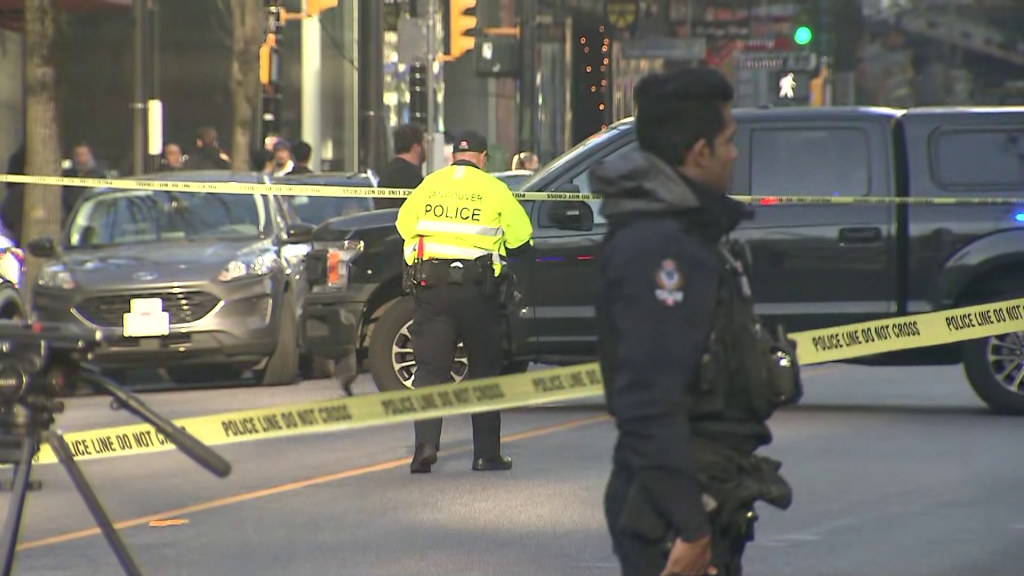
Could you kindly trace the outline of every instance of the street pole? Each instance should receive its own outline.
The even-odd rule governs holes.
[[[148,90],[147,99],[147,130],[147,139],[154,142],[150,142],[148,148],[148,171],[156,172],[160,170],[160,164],[163,147],[163,109],[160,100],[160,37],[159,33],[160,15],[160,0],[147,0],[147,35],[146,42],[148,50],[147,59],[147,86]]]
[[[133,174],[138,175],[145,173],[145,166],[147,146],[146,133],[147,114],[146,103],[146,91],[147,85],[145,73],[146,49],[146,29],[147,17],[146,0],[133,0],[134,30],[134,97],[131,105],[133,120],[133,141],[132,158]]]
[[[437,6],[433,0],[426,0],[429,7],[427,10],[427,132],[433,134],[437,123],[434,117],[437,100],[434,96],[434,63],[437,57]]]
[[[383,109],[383,2],[379,0],[361,0],[358,8],[359,58],[358,74],[360,119],[359,140],[359,169],[369,168],[379,172],[387,162],[387,148],[386,133],[388,122]]]
[[[310,168],[315,171],[321,171],[322,138],[321,134],[322,102],[321,75],[321,36],[320,15],[303,17],[301,28],[301,138],[311,146]],[[304,4],[304,13],[309,13]]]
[[[434,141],[437,124],[436,114],[437,96],[434,92],[434,64],[437,60],[437,5],[435,0],[426,0],[429,6],[427,10],[427,123],[426,160],[427,171],[431,172],[437,169],[438,158],[435,157],[435,150],[436,146]]]
[[[521,61],[521,73],[519,89],[519,121],[520,135],[518,152],[526,151],[535,152],[535,121],[537,117],[536,105],[537,99],[536,81],[537,9],[536,0],[519,0],[519,18]]]

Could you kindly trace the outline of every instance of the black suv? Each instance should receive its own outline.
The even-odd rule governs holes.
[[[1024,211],[998,205],[776,204],[767,199],[754,207],[755,219],[743,223],[733,236],[747,241],[753,255],[752,276],[760,316],[796,331],[943,309],[1024,296]],[[1024,196],[1024,112],[1019,108],[946,108],[905,110],[849,107],[736,109],[738,155],[733,178],[733,195],[780,196],[971,198],[982,196]],[[413,305],[401,292],[402,248],[393,209],[327,221],[315,230],[308,278],[314,286],[305,306],[303,330],[316,353],[345,360],[346,376],[368,365],[381,391],[410,386],[415,362],[408,341]],[[595,295],[598,282],[596,256],[607,225],[599,213],[600,202],[522,201],[535,226],[535,259],[511,264],[524,298],[521,307],[509,315],[506,336],[507,370],[523,369],[528,362],[566,364],[592,361],[596,355]],[[856,363],[920,365],[962,363],[975,392],[996,412],[1024,414],[1024,338],[1016,333],[950,345],[857,359]],[[590,191],[589,170],[597,161],[637,149],[631,118],[608,127],[550,163],[518,188],[522,191]],[[465,355],[452,368],[457,380],[465,374]]]

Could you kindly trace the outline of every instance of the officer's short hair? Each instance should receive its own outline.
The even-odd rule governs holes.
[[[673,166],[681,164],[686,154],[700,139],[705,139],[713,149],[715,139],[725,128],[724,107],[734,99],[734,90],[726,78],[715,68],[681,68],[669,72],[647,75],[638,82],[634,90],[636,134],[640,147]]]
[[[393,135],[395,154],[400,154],[410,152],[413,146],[417,144],[423,146],[424,132],[423,128],[416,124],[405,124],[395,129]]]

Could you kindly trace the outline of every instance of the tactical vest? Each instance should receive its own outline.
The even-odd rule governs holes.
[[[765,422],[779,407],[794,404],[802,397],[802,386],[796,361],[795,343],[787,339],[781,327],[774,336],[762,324],[754,312],[754,302],[747,273],[750,259],[745,245],[737,242],[723,243],[718,246],[722,272],[719,284],[714,324],[706,350],[702,357],[699,375],[690,392],[693,400],[691,417],[694,421],[713,420],[735,422]]]

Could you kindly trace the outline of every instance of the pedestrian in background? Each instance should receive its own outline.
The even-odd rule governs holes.
[[[294,166],[288,174],[289,175],[306,174],[314,172],[308,165],[310,161],[312,152],[311,146],[306,142],[300,140],[292,147],[292,154]]]
[[[394,130],[393,136],[395,155],[383,170],[378,184],[379,188],[414,189],[423,181],[422,167],[425,161],[424,138],[424,131],[418,124],[405,124]],[[403,205],[405,198],[374,198],[375,209],[399,208]]]
[[[164,146],[159,169],[163,172],[181,170],[184,158],[181,147],[177,143],[169,142]]]
[[[282,176],[291,172],[295,165],[292,159],[291,145],[286,139],[280,139],[273,145],[272,156],[273,167],[272,172],[272,176]]]
[[[525,151],[516,154],[513,158],[511,170],[524,170],[534,172],[539,169],[539,159],[534,153]]]
[[[744,247],[725,240],[748,214],[744,205],[726,196],[737,152],[733,139],[737,127],[730,110],[734,89],[717,69],[681,69],[642,78],[635,90],[637,150],[599,163],[590,171],[594,192],[604,197],[601,212],[610,224],[599,258],[600,286],[597,304],[598,347],[608,409],[619,431],[604,502],[608,529],[624,576],[739,576],[744,548],[753,535],[754,504],[761,499],[781,508],[789,507],[791,492],[774,461],[753,454],[772,440],[766,421],[777,406],[798,401],[801,392],[793,343],[783,336],[771,337],[754,315]]]
[[[83,141],[78,141],[71,147],[71,166],[63,171],[61,176],[83,178],[107,178],[109,173],[105,166],[97,161],[89,144]],[[83,187],[67,186],[62,189],[62,224],[68,219],[79,199],[88,189]]]
[[[230,169],[230,157],[221,150],[216,129],[209,127],[203,127],[196,131],[196,149],[183,164],[183,169],[192,170]]]

